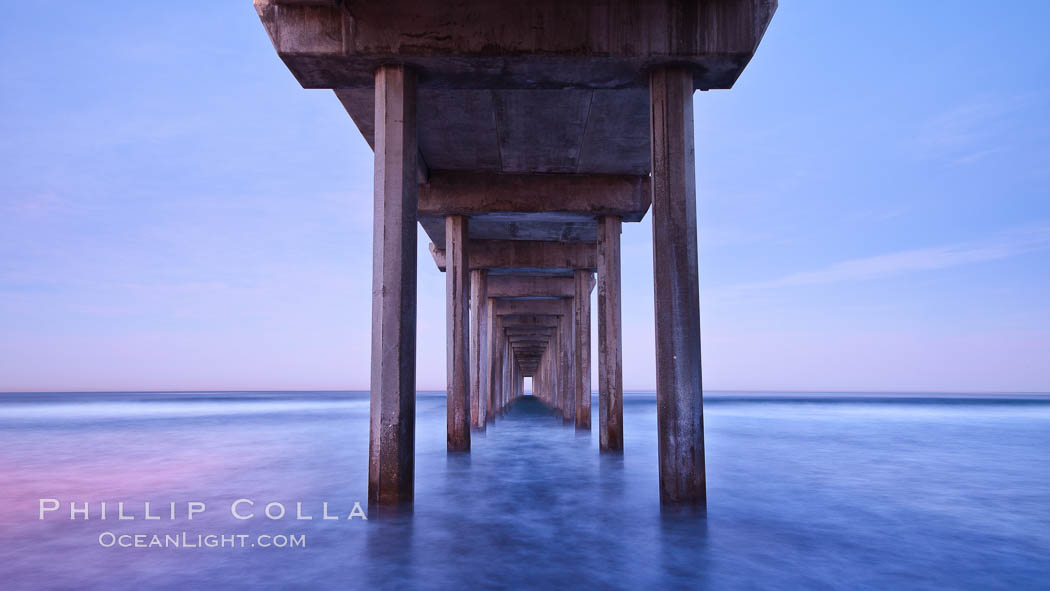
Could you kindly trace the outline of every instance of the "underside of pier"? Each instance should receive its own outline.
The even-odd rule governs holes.
[[[597,287],[598,422],[600,451],[615,453],[623,449],[620,239],[623,223],[639,222],[652,209],[660,497],[665,504],[706,504],[703,432],[693,128],[693,91],[730,88],[751,59],[776,8],[776,0],[597,0],[588,2],[485,0],[435,1],[255,0],[256,9],[281,59],[304,88],[331,88],[375,154],[371,406],[369,501],[378,508],[411,503],[414,493],[416,273],[416,222],[426,230],[435,266],[446,273],[448,451],[469,452],[471,433],[502,417],[508,404],[524,394],[524,378],[532,378],[534,395],[577,429],[591,429],[591,293]]]

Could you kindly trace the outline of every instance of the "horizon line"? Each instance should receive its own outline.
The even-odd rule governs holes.
[[[1050,395],[1050,391],[1028,390],[1021,391],[1003,390],[933,390],[911,389],[791,389],[703,388],[702,392],[807,394],[953,394]],[[76,390],[0,390],[0,395],[11,394],[71,394],[94,393],[139,393],[143,394],[224,392],[229,393],[260,392],[334,392],[370,392],[369,388],[344,388],[340,389],[328,388],[308,388],[292,389],[270,388],[206,388],[202,389],[98,389]],[[624,388],[623,393],[638,392],[656,393],[655,389]],[[417,388],[415,392],[444,392],[448,388]],[[592,389],[592,396],[600,392]]]

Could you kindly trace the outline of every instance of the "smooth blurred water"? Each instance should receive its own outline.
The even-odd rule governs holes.
[[[474,437],[470,455],[446,455],[443,395],[420,392],[417,413],[415,513],[394,519],[321,521],[321,501],[343,516],[367,496],[368,399],[366,393],[223,393],[169,394],[0,394],[0,589],[235,588],[600,588],[839,589],[1050,588],[1050,400],[1003,397],[950,397],[708,394],[705,403],[709,505],[706,518],[659,511],[657,484],[655,400],[650,393],[626,397],[624,455],[599,455],[596,431],[578,434],[531,399],[521,400],[506,417]],[[97,540],[102,533],[305,533],[307,548],[102,548]],[[38,520],[39,498],[91,501],[91,520],[69,520],[68,507]],[[293,514],[298,500],[313,521],[265,519],[262,505],[281,500]],[[97,520],[97,501],[125,501],[136,521]],[[246,521],[233,520],[228,505],[239,497],[255,499],[257,517]],[[192,521],[184,520],[185,501],[206,501],[207,512]],[[142,521],[142,501],[159,503],[163,521]],[[167,502],[179,501],[179,520],[166,520]]]

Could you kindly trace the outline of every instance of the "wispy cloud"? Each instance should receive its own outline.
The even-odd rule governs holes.
[[[902,251],[841,261],[823,268],[791,274],[777,279],[737,285],[736,289],[751,290],[836,283],[840,282],[872,280],[918,272],[936,270],[1002,259],[1050,248],[1050,223],[1040,226],[1017,229],[987,242],[964,243]]]
[[[952,166],[970,165],[996,153],[1007,151],[1011,149],[1009,127],[1018,112],[1040,102],[1040,97],[1033,94],[1025,94],[1013,96],[984,98],[963,104],[939,114],[925,121],[917,131],[912,147],[913,152],[919,159],[940,160]]]

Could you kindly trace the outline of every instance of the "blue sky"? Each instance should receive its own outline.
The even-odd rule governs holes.
[[[249,0],[148,5],[144,3],[17,3],[6,9],[0,37],[0,390],[368,388],[371,254],[371,152],[331,92],[302,90],[274,53]],[[1044,32],[1050,5],[1035,1],[998,9],[985,2],[783,2],[756,56],[733,90],[695,94],[704,383],[707,389],[1017,391],[1050,391],[1050,47]],[[624,227],[624,380],[627,388],[654,387],[650,221]],[[418,386],[444,389],[444,276],[433,267],[420,232]]]

